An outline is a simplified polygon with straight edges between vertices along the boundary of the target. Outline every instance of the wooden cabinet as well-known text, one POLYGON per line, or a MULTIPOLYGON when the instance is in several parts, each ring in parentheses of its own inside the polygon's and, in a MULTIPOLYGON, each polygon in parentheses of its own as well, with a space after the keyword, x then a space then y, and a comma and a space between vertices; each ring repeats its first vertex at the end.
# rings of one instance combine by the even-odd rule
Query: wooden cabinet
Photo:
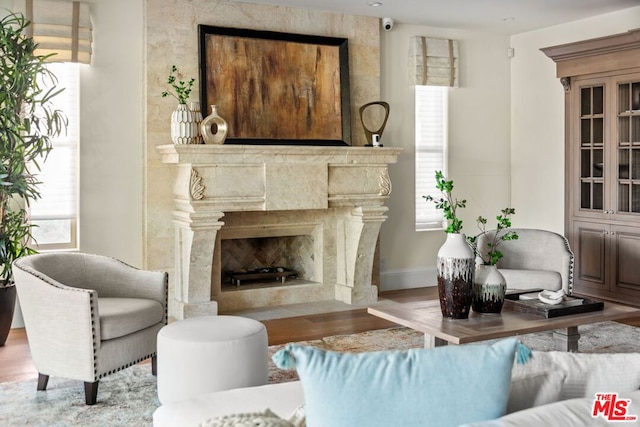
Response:
POLYGON ((566 234, 575 255, 574 293, 640 305, 640 29, 622 34, 542 49, 557 65, 557 74, 565 88, 565 181, 566 201, 565 212, 566 234))
POLYGON ((604 221, 598 222, 590 222, 577 220, 573 222, 572 239, 572 245, 575 255, 574 290, 577 293, 625 302, 638 303, 637 299, 640 292, 640 227, 610 224, 604 221))

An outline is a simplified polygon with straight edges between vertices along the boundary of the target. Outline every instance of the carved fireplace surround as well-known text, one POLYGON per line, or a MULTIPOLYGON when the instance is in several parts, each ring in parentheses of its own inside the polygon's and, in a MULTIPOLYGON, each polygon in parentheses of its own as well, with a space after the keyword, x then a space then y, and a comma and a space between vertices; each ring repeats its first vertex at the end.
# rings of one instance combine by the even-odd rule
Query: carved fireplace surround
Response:
POLYGON ((371 282, 374 253, 381 224, 386 220, 384 203, 392 191, 387 166, 396 162, 401 148, 371 147, 238 145, 164 145, 158 147, 163 163, 175 164, 177 171, 174 188, 175 208, 173 215, 175 227, 175 289, 174 293, 176 312, 171 316, 181 319, 194 316, 257 307, 335 299, 348 303, 369 303, 377 301, 377 288, 371 282), (313 247, 311 280, 278 286, 224 288, 221 283, 221 241, 227 239, 254 238, 308 235, 313 247))

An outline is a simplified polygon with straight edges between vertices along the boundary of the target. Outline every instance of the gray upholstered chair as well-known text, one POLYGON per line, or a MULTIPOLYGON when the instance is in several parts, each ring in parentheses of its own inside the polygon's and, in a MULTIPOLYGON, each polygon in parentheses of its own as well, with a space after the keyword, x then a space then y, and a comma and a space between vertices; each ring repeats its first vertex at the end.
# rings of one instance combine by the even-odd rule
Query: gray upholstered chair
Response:
MULTIPOLYGON (((505 276, 508 290, 517 289, 529 289, 538 288, 552 290, 564 289, 566 294, 571 295, 573 288, 574 257, 566 238, 554 232, 544 230, 524 229, 509 229, 517 232, 519 239, 501 242, 498 249, 504 255, 497 265, 498 269, 505 276)), ((478 238, 478 248, 486 255, 488 248, 487 244, 492 240, 496 230, 492 230, 478 238)))
POLYGON ((167 323, 167 296, 168 278, 166 273, 140 270, 108 257, 78 253, 47 253, 29 256, 16 260, 13 265, 14 277, 33 361, 39 373, 37 390, 45 390, 50 375, 59 376, 84 381, 86 404, 91 405, 96 402, 99 379, 152 357, 152 373, 156 373, 156 340, 158 331, 167 323))

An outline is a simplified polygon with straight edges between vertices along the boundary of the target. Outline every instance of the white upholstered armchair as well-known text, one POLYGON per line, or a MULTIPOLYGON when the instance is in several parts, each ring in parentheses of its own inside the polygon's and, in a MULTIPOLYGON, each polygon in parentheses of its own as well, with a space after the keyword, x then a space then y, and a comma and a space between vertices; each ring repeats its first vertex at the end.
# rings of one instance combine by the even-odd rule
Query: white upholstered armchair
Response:
MULTIPOLYGON (((519 237, 517 240, 503 241, 497 249, 503 253, 503 258, 498 262, 497 267, 506 279, 508 290, 538 288, 552 290, 564 289, 566 294, 571 295, 573 290, 574 257, 567 240, 564 236, 551 231, 535 229, 513 228, 508 231, 516 231, 519 237)), ((491 230, 478 238, 478 248, 485 256, 488 249, 487 244, 492 240, 496 230, 491 230)))
POLYGON ((37 389, 45 391, 50 374, 84 381, 86 405, 96 404, 99 379, 152 357, 152 373, 156 374, 156 334, 167 322, 167 295, 168 279, 166 273, 140 270, 108 257, 78 253, 47 253, 29 256, 14 261, 13 270, 17 291, 33 361, 39 373, 37 389))

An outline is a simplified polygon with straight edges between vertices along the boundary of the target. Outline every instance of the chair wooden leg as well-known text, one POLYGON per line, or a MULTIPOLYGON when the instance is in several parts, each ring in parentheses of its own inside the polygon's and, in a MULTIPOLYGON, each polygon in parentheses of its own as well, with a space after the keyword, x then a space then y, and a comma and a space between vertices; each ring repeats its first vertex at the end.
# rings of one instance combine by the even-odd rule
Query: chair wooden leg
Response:
POLYGON ((99 380, 94 382, 84 382, 85 396, 85 403, 88 405, 93 405, 95 404, 97 400, 97 396, 99 380))
POLYGON ((42 391, 46 390, 47 384, 48 386, 49 375, 47 375, 39 373, 38 376, 37 389, 38 391, 42 391))
POLYGON ((151 362, 152 366, 152 374, 153 376, 157 376, 157 354, 156 356, 152 356, 151 362))

